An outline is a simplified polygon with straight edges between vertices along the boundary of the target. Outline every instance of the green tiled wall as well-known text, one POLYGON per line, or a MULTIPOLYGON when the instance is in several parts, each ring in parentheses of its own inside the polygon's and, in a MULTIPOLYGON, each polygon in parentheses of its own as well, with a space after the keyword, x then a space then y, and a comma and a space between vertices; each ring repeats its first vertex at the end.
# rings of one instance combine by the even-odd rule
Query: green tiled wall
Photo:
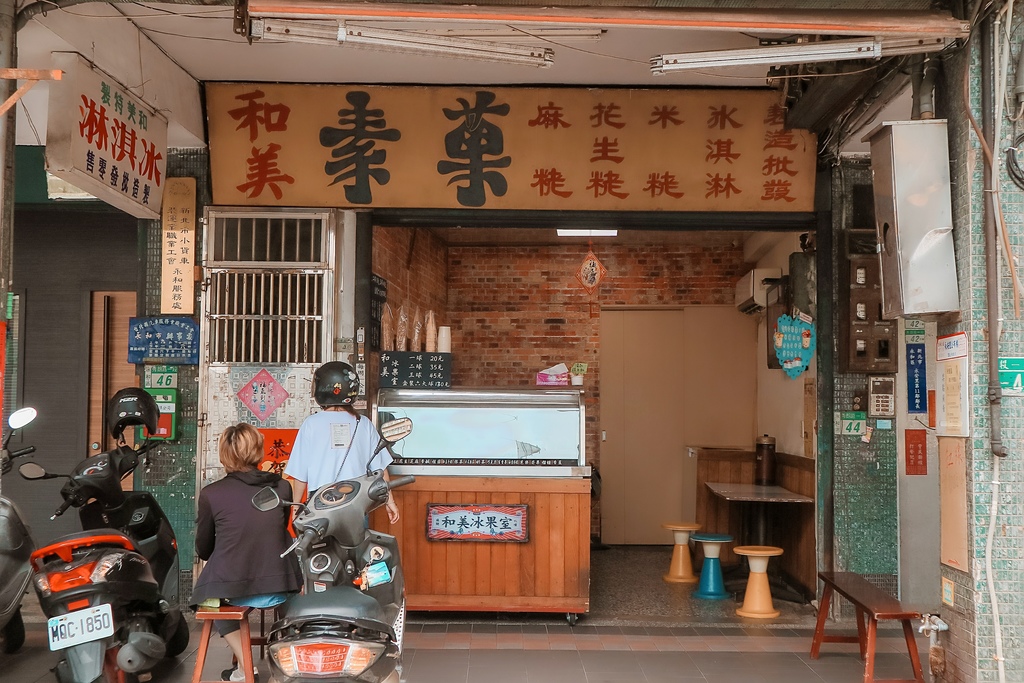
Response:
MULTIPOLYGON (((154 458, 150 468, 136 476, 141 486, 152 492, 170 519, 178 541, 181 572, 180 603, 186 605, 191 597, 194 554, 197 425, 198 419, 198 366, 178 366, 179 414, 178 418, 179 436, 177 440, 163 444, 154 458)), ((144 259, 146 276, 145 287, 145 315, 160 315, 160 279, 161 225, 159 221, 144 221, 145 229, 144 259)), ((208 159, 203 150, 173 150, 169 153, 167 172, 168 177, 195 177, 197 181, 197 216, 202 216, 202 208, 210 203, 207 175, 208 159)), ((198 257, 202 242, 202 226, 197 221, 196 250, 198 257)), ((200 287, 196 286, 196 311, 199 311, 200 287)))
MULTIPOLYGON (((895 430, 875 431, 867 444, 858 436, 843 435, 836 428, 833 446, 834 508, 834 548, 835 570, 863 573, 881 587, 894 592, 898 569, 897 450, 895 430)), ((838 279, 844 271, 839 260, 846 258, 847 228, 851 223, 853 209, 851 187, 871 183, 870 168, 868 162, 846 161, 836 172, 834 180, 833 214, 835 251, 830 279, 834 300, 849 294, 849 287, 838 279)), ((837 412, 852 410, 855 393, 867 394, 868 374, 844 374, 836 371, 834 384, 835 408, 837 412)), ((843 329, 839 319, 843 307, 837 306, 834 313, 836 334, 843 329)), ((868 426, 874 427, 874 418, 869 418, 868 426)))
MULTIPOLYGON (((990 594, 986 560, 995 465, 990 444, 990 424, 987 385, 989 375, 983 204, 982 151, 966 117, 960 81, 969 63, 971 110, 981 119, 979 41, 973 41, 969 53, 946 60, 946 81, 954 86, 942 90, 942 102, 950 123, 955 245, 962 314, 960 322, 939 327, 939 334, 966 331, 970 336, 971 412, 971 438, 967 440, 966 455, 971 572, 963 572, 942 566, 943 577, 954 583, 954 606, 944 606, 943 618, 951 625, 947 641, 947 668, 950 681, 999 681, 996 660, 997 626, 990 594)), ((1024 484, 1024 398, 1006 397, 1001 403, 1002 437, 1011 454, 999 462, 1000 491, 991 558, 1006 681, 1024 681, 1024 484)), ((1024 322, 1014 314, 1011 280, 1002 254, 998 287, 1002 298, 1002 335, 999 341, 999 356, 1024 356, 1024 322)), ((1024 193, 1001 174, 1001 202, 1010 235, 1011 248, 1018 259, 1024 256, 1024 237, 1021 226, 1024 209, 1024 193)), ((996 154, 1002 156, 1013 143, 1013 123, 1004 119, 1001 139, 996 142, 996 154)), ((1021 50, 1021 11, 1016 12, 1013 55, 1021 50)))

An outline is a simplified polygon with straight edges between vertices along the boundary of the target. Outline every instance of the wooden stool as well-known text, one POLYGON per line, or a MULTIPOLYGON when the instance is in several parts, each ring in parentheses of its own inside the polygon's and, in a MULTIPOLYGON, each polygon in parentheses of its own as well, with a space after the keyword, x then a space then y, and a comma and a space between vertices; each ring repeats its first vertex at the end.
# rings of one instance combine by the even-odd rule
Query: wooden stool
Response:
POLYGON ((673 531, 674 541, 674 547, 669 572, 663 575, 663 581, 677 583, 694 583, 698 581, 692 570, 692 562, 688 543, 691 532, 699 530, 701 525, 693 523, 662 523, 663 528, 673 531))
POLYGON ((731 596, 725 589, 719 556, 722 544, 732 542, 733 538, 725 534, 695 533, 690 536, 696 542, 703 543, 704 561, 702 567, 698 588, 693 594, 694 597, 704 599, 724 599, 731 596))
POLYGON ((746 556, 749 566, 749 574, 743 603, 741 607, 736 610, 737 615, 750 618, 774 618, 779 616, 780 612, 774 608, 767 572, 768 564, 770 557, 783 555, 783 548, 768 546, 739 546, 733 549, 734 554, 746 556))
POLYGON ((245 683, 254 683, 253 671, 252 648, 254 644, 250 631, 248 617, 253 608, 241 606, 224 606, 214 609, 199 609, 196 613, 196 619, 203 622, 203 626, 197 652, 195 667, 191 683, 222 683, 219 679, 206 681, 202 680, 202 673, 205 662, 214 620, 235 620, 240 622, 240 630, 243 658, 240 665, 245 675, 245 683))

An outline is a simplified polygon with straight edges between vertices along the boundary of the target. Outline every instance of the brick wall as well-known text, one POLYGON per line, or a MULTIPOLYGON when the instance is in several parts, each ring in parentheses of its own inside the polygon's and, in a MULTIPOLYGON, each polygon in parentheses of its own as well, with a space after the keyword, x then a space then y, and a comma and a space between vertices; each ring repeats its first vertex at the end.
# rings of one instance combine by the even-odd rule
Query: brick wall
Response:
POLYGON ((592 299, 574 276, 588 251, 582 244, 541 247, 449 247, 448 308, 452 328, 453 384, 464 386, 533 386, 536 372, 561 362, 585 362, 590 364, 585 378, 588 462, 599 463, 600 387, 599 377, 600 315, 601 306, 643 307, 732 304, 735 282, 750 266, 743 262, 741 246, 735 236, 727 234, 702 234, 699 244, 659 244, 618 246, 594 244, 594 252, 609 272, 592 299))
MULTIPOLYGON (((433 309, 438 325, 445 325, 447 301, 447 249, 444 243, 427 230, 416 230, 409 228, 387 228, 375 227, 373 231, 372 258, 372 272, 387 280, 387 301, 397 321, 400 307, 405 304, 411 320, 418 306, 425 320, 426 312, 433 309)), ((370 350, 367 367, 366 390, 371 403, 375 402, 378 387, 379 357, 374 348, 370 350)))
MULTIPOLYGON (((537 371, 559 363, 587 362, 589 366, 584 385, 586 394, 588 462, 599 464, 599 397, 600 307, 645 307, 732 304, 736 280, 751 267, 743 262, 741 241, 729 233, 710 233, 688 240, 689 244, 595 245, 593 250, 609 272, 598 291, 590 298, 574 275, 588 252, 585 245, 510 247, 448 247, 428 231, 403 228, 374 228, 373 272, 388 280, 388 300, 395 313, 403 301, 411 308, 434 309, 440 325, 452 326, 453 387, 503 387, 534 386, 537 371)), ((371 355, 370 377, 376 377, 376 357, 371 355)))

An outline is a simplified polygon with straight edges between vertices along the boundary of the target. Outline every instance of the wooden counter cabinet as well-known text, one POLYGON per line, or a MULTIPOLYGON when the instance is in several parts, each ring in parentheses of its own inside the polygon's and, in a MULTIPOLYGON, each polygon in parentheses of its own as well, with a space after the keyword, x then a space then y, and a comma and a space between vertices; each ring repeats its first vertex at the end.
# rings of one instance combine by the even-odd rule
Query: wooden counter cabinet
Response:
POLYGON ((408 610, 535 612, 565 612, 571 624, 589 609, 590 569, 590 480, 584 477, 546 478, 447 476, 418 476, 415 482, 392 492, 400 509, 401 520, 392 528, 383 507, 374 512, 370 527, 397 536, 405 578, 408 610), (470 505, 475 504, 505 505, 526 504, 527 536, 526 542, 451 540, 430 540, 427 535, 428 504, 470 505))

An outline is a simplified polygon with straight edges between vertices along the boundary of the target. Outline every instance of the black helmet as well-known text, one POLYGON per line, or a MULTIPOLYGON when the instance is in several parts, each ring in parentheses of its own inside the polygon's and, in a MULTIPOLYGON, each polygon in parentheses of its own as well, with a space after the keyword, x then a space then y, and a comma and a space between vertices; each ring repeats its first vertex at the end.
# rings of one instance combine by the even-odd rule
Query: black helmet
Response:
POLYGON ((314 399, 320 407, 351 405, 359 392, 359 379, 353 368, 348 363, 333 361, 320 366, 314 373, 313 380, 314 399))
POLYGON ((145 425, 150 436, 156 434, 158 426, 159 410, 154 397, 143 389, 135 387, 129 387, 120 390, 113 396, 108 407, 107 423, 109 431, 114 438, 119 438, 126 427, 134 425, 145 425))

